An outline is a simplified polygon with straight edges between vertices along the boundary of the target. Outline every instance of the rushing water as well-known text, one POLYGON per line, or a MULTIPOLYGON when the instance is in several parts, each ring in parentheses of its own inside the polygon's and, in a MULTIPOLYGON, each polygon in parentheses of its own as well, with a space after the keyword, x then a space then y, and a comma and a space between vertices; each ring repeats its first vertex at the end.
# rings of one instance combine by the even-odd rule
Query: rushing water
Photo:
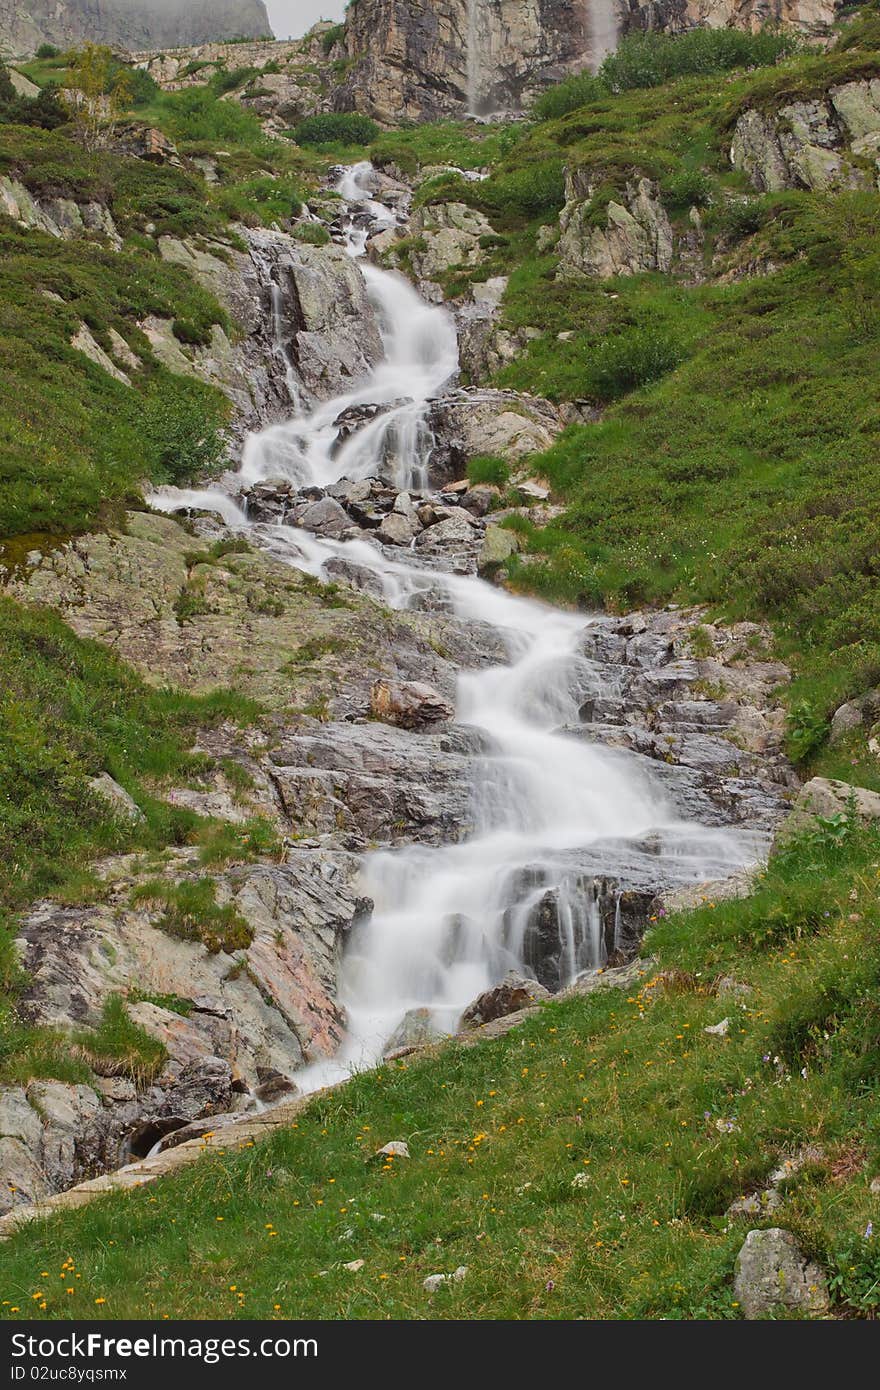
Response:
MULTIPOLYGON (((535 909, 551 893, 563 946, 561 972, 565 980, 603 959, 598 910, 583 877, 603 870, 621 847, 651 841, 657 852, 675 859, 680 880, 702 881, 732 872, 758 854, 750 836, 688 824, 645 769, 643 760, 579 740, 559 730, 578 723, 578 710, 587 695, 611 694, 608 671, 581 654, 588 618, 510 594, 475 577, 426 571, 365 541, 333 542, 282 526, 260 529, 260 542, 289 563, 320 577, 329 559, 341 555, 374 573, 391 607, 406 608, 423 590, 443 588, 448 608, 460 618, 488 624, 503 637, 509 662, 460 674, 456 721, 482 733, 485 752, 473 760, 472 825, 462 843, 386 849, 366 856, 361 891, 376 903, 370 922, 356 932, 344 959, 339 992, 351 1026, 339 1057, 308 1070, 303 1084, 314 1087, 379 1058, 390 1035, 411 1008, 429 1008, 439 1027, 452 1030, 463 1007, 521 960, 524 935, 535 909)), ((455 329, 445 310, 425 305, 402 278, 363 263, 365 278, 383 326, 385 357, 370 376, 345 395, 249 440, 241 470, 246 479, 285 475, 304 485, 377 474, 393 434, 401 485, 419 486, 430 442, 423 425, 427 401, 453 377, 457 364, 455 329), (334 421, 344 408, 379 402, 396 404, 334 453, 334 421)), ((393 214, 370 199, 367 187, 369 164, 347 171, 339 186, 352 211, 346 244, 352 257, 363 258, 366 224, 387 225, 393 214)), ((248 524, 239 506, 223 493, 162 489, 152 500, 158 508, 212 507, 235 527, 248 524)))
POLYGON ((468 0, 467 13, 466 63, 467 83, 467 109, 470 114, 477 114, 480 100, 481 54, 481 46, 479 0, 468 0))
POLYGON ((616 50, 619 40, 619 23, 617 0, 588 0, 588 23, 590 47, 590 65, 594 72, 598 70, 606 56, 616 50))

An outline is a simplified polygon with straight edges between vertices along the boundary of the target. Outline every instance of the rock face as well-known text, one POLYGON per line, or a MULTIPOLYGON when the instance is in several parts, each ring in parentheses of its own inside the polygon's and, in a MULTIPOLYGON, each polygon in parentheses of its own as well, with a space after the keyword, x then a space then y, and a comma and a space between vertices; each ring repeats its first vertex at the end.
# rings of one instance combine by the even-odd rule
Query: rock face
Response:
POLYGON ((871 182, 862 164, 857 166, 852 157, 880 164, 880 79, 872 78, 832 87, 822 98, 788 104, 772 115, 749 109, 738 118, 732 138, 731 159, 733 166, 747 174, 755 188, 764 193, 790 188, 821 190, 837 186, 851 187, 866 186, 871 182))
MULTIPOLYGON (((468 111, 481 113, 524 109, 541 89, 570 73, 592 66, 599 55, 590 6, 575 0, 413 0, 354 0, 347 12, 345 48, 355 65, 333 100, 340 109, 359 109, 388 124, 405 119, 434 120, 468 111)), ((812 33, 827 31, 839 6, 833 0, 637 0, 615 0, 601 7, 596 26, 606 33, 655 28, 677 33, 696 24, 755 29, 768 22, 782 22, 812 33)))
POLYGON ((0 178, 0 211, 26 228, 41 231, 63 240, 84 237, 96 239, 114 250, 119 250, 122 242, 109 211, 100 202, 77 203, 74 199, 43 196, 36 198, 17 180, 5 176, 0 178))
POLYGON ((98 5, 92 0, 28 0, 26 7, 17 0, 0 0, 0 50, 19 57, 33 53, 40 44, 48 41, 64 49, 88 41, 130 49, 203 43, 224 38, 265 36, 272 33, 264 0, 190 0, 184 7, 173 0, 102 0, 98 5))
POLYGON ((611 199, 604 210, 604 221, 594 207, 593 201, 597 188, 590 169, 567 170, 566 183, 566 203, 560 216, 561 235, 557 247, 561 275, 581 274, 602 279, 651 271, 669 272, 673 258, 673 233, 668 217, 660 202, 658 186, 646 178, 634 177, 618 201, 611 199))
POLYGON ((471 108, 479 112, 522 107, 534 92, 575 66, 583 66, 589 45, 585 8, 571 0, 537 0, 524 6, 520 0, 481 0, 470 13, 468 0, 356 0, 348 9, 346 47, 356 66, 337 98, 338 104, 366 111, 381 121, 394 122, 404 118, 437 119, 471 108))
POLYGON ((183 349, 174 336, 170 321, 150 318, 143 326, 157 356, 171 369, 196 375, 222 388, 236 407, 235 429, 239 435, 291 416, 295 404, 306 405, 337 395, 347 383, 366 374, 382 353, 380 333, 362 275, 349 257, 337 246, 312 247, 276 230, 241 229, 248 248, 245 253, 225 243, 197 242, 166 236, 159 239, 161 258, 183 267, 216 296, 228 310, 242 335, 233 344, 216 324, 209 347, 183 349))
POLYGON ((774 853, 787 845, 799 834, 815 826, 817 817, 824 819, 853 816, 857 820, 868 822, 880 820, 880 795, 858 786, 831 779, 816 777, 807 782, 801 789, 795 801, 790 815, 777 832, 773 847, 774 853))
POLYGON ((806 1259, 791 1232, 779 1228, 750 1231, 737 1257, 734 1292, 747 1319, 758 1318, 780 1308, 785 1308, 809 1316, 823 1316, 829 1309, 827 1281, 821 1267, 806 1259))

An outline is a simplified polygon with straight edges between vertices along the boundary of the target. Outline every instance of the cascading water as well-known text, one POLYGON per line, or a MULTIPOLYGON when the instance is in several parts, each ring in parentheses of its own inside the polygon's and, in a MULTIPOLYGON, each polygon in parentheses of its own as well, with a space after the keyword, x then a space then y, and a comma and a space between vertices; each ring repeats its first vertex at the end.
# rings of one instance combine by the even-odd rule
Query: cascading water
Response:
POLYGON ((593 72, 597 71, 606 57, 615 51, 619 43, 620 29, 617 0, 588 0, 588 26, 590 49, 590 65, 593 72))
MULTIPOLYGON (((337 1057, 302 1074, 302 1085, 313 1088, 379 1059, 392 1033, 411 1008, 428 1008, 439 1028, 453 1029, 464 1006, 513 966, 522 966, 535 916, 549 903, 558 930, 560 984, 603 959, 603 939, 596 902, 585 889, 617 849, 650 841, 653 853, 675 859, 680 880, 720 878, 759 857, 756 839, 747 833, 709 829, 683 821, 646 766, 645 759, 581 741, 560 729, 575 725, 585 697, 608 695, 608 674, 581 654, 590 619, 510 594, 475 577, 443 573, 389 556, 367 541, 332 542, 290 527, 260 528, 259 542, 292 565, 321 578, 328 561, 341 556, 372 573, 391 607, 412 607, 425 592, 442 590, 446 608, 460 618, 488 625, 504 638, 509 662, 460 674, 456 720, 475 732, 471 824, 460 844, 414 845, 371 852, 364 860, 361 891, 376 904, 369 922, 356 930, 343 962, 339 994, 349 1019, 348 1039, 337 1057)), ((457 354, 454 327, 444 310, 424 305, 406 281, 365 264, 363 270, 383 325, 386 360, 349 393, 249 440, 241 470, 247 480, 282 474, 304 485, 377 475, 382 470, 393 430, 401 481, 417 485, 423 466, 426 403, 455 373, 457 354), (353 405, 394 404, 337 450, 334 420, 353 405)), ((348 251, 363 256, 366 225, 386 225, 393 214, 368 197, 369 164, 346 171, 338 187, 349 203, 348 251)), ((187 506, 215 509, 231 525, 247 524, 237 504, 220 492, 160 490, 152 505, 168 511, 187 506)))
POLYGON ((473 115, 478 114, 480 97, 481 61, 481 41, 479 8, 480 0, 468 0, 467 14, 466 64, 467 86, 467 112, 473 115))

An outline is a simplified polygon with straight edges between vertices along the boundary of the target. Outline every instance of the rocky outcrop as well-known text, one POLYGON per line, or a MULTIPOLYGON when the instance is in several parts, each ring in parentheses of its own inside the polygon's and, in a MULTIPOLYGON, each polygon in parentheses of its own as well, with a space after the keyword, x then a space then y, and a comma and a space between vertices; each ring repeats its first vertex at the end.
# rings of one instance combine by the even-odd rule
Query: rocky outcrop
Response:
POLYGON ((765 1317, 782 1309, 807 1317, 820 1317, 827 1313, 830 1305, 827 1280, 823 1270, 803 1254, 795 1238, 789 1231, 779 1228, 749 1231, 737 1257, 734 1284, 734 1292, 746 1319, 765 1317))
POLYGON ((264 0, 190 0, 184 7, 174 0, 102 0, 99 5, 90 0, 30 0, 26 6, 15 0, 0 0, 0 51, 21 57, 33 53, 41 43, 49 42, 65 49, 88 41, 129 49, 166 45, 196 44, 218 39, 268 35, 272 33, 264 0))
POLYGON ((394 123, 406 118, 435 120, 470 109, 480 112, 522 108, 541 87, 563 76, 572 66, 583 66, 588 47, 585 9, 569 0, 537 0, 528 6, 514 0, 436 0, 356 0, 348 9, 346 47, 356 65, 336 98, 340 106, 366 111, 380 121, 394 123))
POLYGON ((531 455, 548 449, 567 422, 560 409, 544 399, 515 392, 475 388, 449 393, 432 404, 427 421, 436 442, 430 460, 431 479, 435 484, 442 485, 462 476, 470 459, 482 456, 501 457, 515 468, 531 455))
POLYGON ((229 312, 240 334, 234 342, 215 324, 208 347, 185 347, 175 338, 171 321, 151 317, 142 325, 158 358, 171 370, 197 375, 222 389, 236 406, 235 429, 237 436, 290 416, 296 408, 337 395, 347 383, 365 375, 382 354, 379 330, 363 278, 354 263, 338 246, 313 247, 275 230, 241 229, 248 248, 245 252, 228 243, 161 236, 158 245, 162 259, 181 266, 215 295, 229 312))
POLYGON ((111 214, 103 204, 93 201, 78 204, 73 198, 42 195, 37 197, 14 178, 3 176, 0 180, 0 211, 27 229, 34 229, 64 240, 85 237, 93 238, 113 250, 120 250, 122 243, 111 214))
POLYGON ((747 175, 755 188, 763 193, 790 188, 821 190, 837 186, 852 187, 867 186, 876 181, 880 162, 880 77, 834 86, 816 100, 793 102, 770 114, 752 108, 742 113, 736 122, 731 145, 731 163, 747 175))
POLYGON ((786 847, 799 836, 817 827, 818 821, 834 821, 875 822, 880 820, 880 794, 859 786, 832 779, 813 777, 800 789, 789 816, 779 829, 773 843, 773 853, 786 847))
MULTIPOLYGON (((82 536, 44 556, 33 552, 29 569, 13 574, 4 591, 25 601, 45 603, 57 608, 78 634, 107 642, 151 682, 204 692, 231 684, 281 714, 316 708, 342 718, 369 713, 371 687, 377 679, 426 681, 447 694, 454 685, 454 665, 436 649, 450 652, 464 665, 481 659, 477 648, 454 618, 425 611, 393 613, 352 587, 342 594, 322 588, 284 560, 292 551, 281 548, 277 559, 253 549, 212 558, 207 549, 217 530, 209 523, 205 540, 200 542, 169 517, 131 512, 125 533, 82 536)), ((282 491, 278 505, 282 515, 291 498, 282 491)), ((480 535, 473 533, 474 564, 480 535)))
POLYGON ((635 174, 617 199, 612 198, 597 208, 594 201, 599 191, 592 169, 574 168, 566 172, 566 202, 560 217, 561 234, 557 248, 560 275, 585 275, 601 279, 653 271, 668 272, 672 266, 674 248, 672 227, 660 200, 657 185, 635 174))

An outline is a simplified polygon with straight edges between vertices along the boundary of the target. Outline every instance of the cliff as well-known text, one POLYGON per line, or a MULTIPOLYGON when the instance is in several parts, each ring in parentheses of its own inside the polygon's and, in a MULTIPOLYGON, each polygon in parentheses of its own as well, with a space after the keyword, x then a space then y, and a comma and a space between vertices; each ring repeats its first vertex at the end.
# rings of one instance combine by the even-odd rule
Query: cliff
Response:
POLYGON ((264 0, 191 0, 185 7, 174 0, 31 0, 26 9, 16 0, 0 0, 0 52, 21 58, 33 52, 43 41, 66 47, 90 40, 130 49, 186 45, 240 37, 261 37, 272 33, 264 0))
POLYGON ((353 0, 347 15, 346 46, 354 66, 336 101, 338 106, 366 111, 380 121, 438 119, 467 110, 482 113, 522 109, 537 92, 573 71, 596 66, 623 33, 644 28, 675 33, 697 25, 757 29, 768 23, 782 23, 816 34, 831 24, 838 6, 835 0, 646 0, 451 0, 353 0))

